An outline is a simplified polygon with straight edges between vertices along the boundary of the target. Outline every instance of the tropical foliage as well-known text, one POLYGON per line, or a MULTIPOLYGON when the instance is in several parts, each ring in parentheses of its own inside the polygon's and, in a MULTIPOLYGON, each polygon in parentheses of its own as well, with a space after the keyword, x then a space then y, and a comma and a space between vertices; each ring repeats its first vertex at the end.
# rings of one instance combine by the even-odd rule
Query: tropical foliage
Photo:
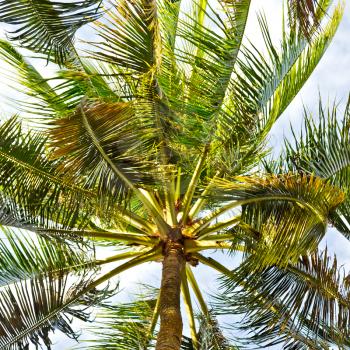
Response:
POLYGON ((321 104, 318 123, 305 115, 305 136, 287 142, 280 160, 267 161, 267 138, 272 127, 296 96, 316 67, 334 36, 343 14, 345 4, 329 1, 286 1, 281 44, 274 45, 265 16, 258 16, 265 47, 265 52, 243 39, 251 1, 93 0, 53 1, 49 0, 0 0, 0 21, 6 24, 9 41, 0 40, 0 58, 7 67, 18 115, 2 117, 0 128, 0 228, 0 345, 1 349, 29 349, 30 344, 51 348, 50 332, 57 329, 78 340, 71 317, 91 322, 91 310, 96 314, 94 327, 85 326, 83 346, 93 349, 165 349, 230 350, 253 344, 264 347, 277 344, 284 349, 307 349, 350 348, 350 307, 349 278, 332 258, 317 249, 331 223, 346 237, 350 238, 349 106, 343 118, 338 118, 336 107, 327 112, 321 104), (129 303, 119 303, 115 279, 121 273, 148 262, 162 263, 161 288, 144 287, 142 293, 129 303), (197 282, 197 264, 219 273, 221 286, 209 304, 202 285, 197 282), (77 43, 74 38, 78 29, 87 23, 85 35, 89 40, 77 43), (35 68, 41 63, 50 67, 50 77, 35 68), (188 324, 184 333, 181 300, 185 307, 188 324), (230 268, 234 253, 241 261, 235 269, 230 268), (228 325, 224 328, 220 321, 223 314, 228 325), (216 251, 226 252, 218 260, 216 251))

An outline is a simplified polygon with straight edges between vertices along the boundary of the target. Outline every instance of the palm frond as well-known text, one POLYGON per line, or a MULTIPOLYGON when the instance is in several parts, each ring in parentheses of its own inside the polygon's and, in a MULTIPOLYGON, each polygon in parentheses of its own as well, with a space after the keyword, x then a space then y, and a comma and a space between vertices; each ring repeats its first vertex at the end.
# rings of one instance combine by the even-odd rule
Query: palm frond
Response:
POLYGON ((287 173, 289 174, 272 175, 244 176, 235 177, 231 180, 221 179, 216 178, 215 182, 218 192, 218 196, 229 201, 233 200, 238 201, 238 205, 243 205, 256 202, 276 200, 277 201, 289 201, 298 203, 303 207, 307 208, 313 212, 321 218, 326 216, 328 212, 335 209, 344 199, 344 195, 341 190, 318 177, 299 174, 287 173))
POLYGON ((87 308, 95 303, 99 303, 107 297, 111 296, 112 292, 107 289, 99 291, 95 289, 88 292, 88 286, 92 279, 84 275, 76 279, 75 283, 68 282, 68 276, 60 272, 44 276, 40 276, 25 282, 18 282, 11 286, 0 291, 0 344, 1 348, 11 350, 28 348, 30 342, 39 347, 41 342, 49 349, 51 349, 51 342, 48 334, 56 328, 72 338, 77 339, 78 334, 74 332, 70 325, 70 318, 67 316, 73 316, 85 321, 89 321, 89 315, 87 312, 87 308))
POLYGON ((66 108, 57 98, 57 95, 49 84, 28 60, 13 47, 10 42, 4 40, 0 40, 0 59, 10 65, 16 71, 16 78, 11 79, 15 81, 9 85, 14 89, 16 89, 16 83, 21 85, 20 91, 24 93, 28 96, 35 99, 35 102, 33 102, 29 105, 20 99, 16 100, 18 103, 17 108, 21 105, 23 109, 27 110, 29 109, 37 114, 45 115, 54 113, 55 112, 60 112, 66 108))
MULTIPOLYGON (((285 141, 285 151, 278 163, 281 169, 287 168, 291 170, 310 174, 314 174, 329 181, 343 190, 347 196, 350 189, 349 175, 350 159, 349 137, 348 133, 350 116, 350 108, 349 101, 345 109, 343 119, 339 119, 338 110, 335 104, 327 110, 323 107, 320 101, 318 113, 319 121, 315 122, 312 117, 305 112, 304 117, 305 122, 301 139, 295 136, 293 142, 289 141, 285 141)), ((331 223, 348 238, 350 237, 350 206, 349 201, 346 195, 346 200, 331 214, 331 223)))
MULTIPOLYGON (((46 115, 46 123, 48 118, 55 119, 69 115, 74 111, 84 98, 100 99, 107 102, 115 102, 121 100, 120 91, 116 90, 114 92, 109 83, 105 80, 103 72, 95 62, 87 59, 81 59, 82 66, 80 70, 72 69, 65 69, 57 72, 55 77, 48 80, 53 83, 59 82, 52 90, 56 97, 54 103, 62 107, 62 111, 56 111, 56 114, 52 114, 46 115)), ((30 102, 29 107, 32 105, 30 102)))
MULTIPOLYGON (((268 59, 254 46, 250 49, 246 47, 241 50, 241 55, 236 65, 231 79, 227 88, 226 95, 221 108, 216 112, 215 131, 210 138, 212 142, 212 166, 224 173, 233 175, 246 172, 253 168, 264 156, 264 142, 267 134, 276 120, 284 111, 306 81, 321 58, 334 34, 339 23, 343 9, 339 4, 325 28, 316 35, 312 44, 296 30, 285 31, 280 51, 273 45, 266 20, 262 15, 260 19, 260 24, 268 54, 268 59)), ((319 2, 317 10, 320 15, 320 20, 326 17, 326 12, 331 4, 329 0, 319 2)), ((202 74, 203 81, 195 86, 209 85, 213 78, 207 78, 202 74)), ((207 90, 213 91, 215 85, 207 90)))
MULTIPOLYGON (((24 217, 19 223, 25 224, 25 217, 29 218, 27 224, 39 223, 43 224, 53 220, 64 226, 73 226, 86 215, 91 207, 88 202, 92 197, 92 193, 68 181, 57 174, 58 163, 48 159, 46 153, 46 137, 39 133, 30 132, 24 133, 21 125, 15 116, 0 125, 0 184, 1 200, 4 204, 3 211, 9 214, 12 207, 19 209, 13 212, 13 220, 16 215, 24 217), (84 208, 80 205, 84 202, 84 208)), ((16 219, 11 225, 16 226, 16 219)))
POLYGON ((223 284, 227 289, 219 298, 221 305, 217 304, 219 312, 245 315, 243 321, 238 327, 242 330, 251 334, 245 340, 247 344, 252 342, 265 347, 276 345, 283 346, 283 349, 305 349, 309 347, 316 349, 324 349, 336 345, 342 348, 346 348, 350 345, 349 338, 349 316, 350 308, 348 278, 338 266, 336 259, 328 258, 327 250, 320 254, 317 251, 309 256, 301 257, 296 265, 291 264, 282 269, 272 266, 257 274, 250 270, 248 265, 243 264, 224 279, 223 284))
POLYGON ((93 327, 91 331, 95 339, 89 340, 84 340, 89 344, 83 348, 95 350, 112 349, 128 350, 132 349, 139 350, 154 349, 156 336, 150 333, 150 327, 153 314, 156 306, 158 291, 154 288, 147 287, 144 293, 139 294, 134 302, 122 303, 98 309, 96 321, 100 328, 93 327))
MULTIPOLYGON (((267 97, 272 96, 268 109, 270 118, 277 119, 283 112, 301 89, 308 79, 320 61, 332 40, 337 30, 342 18, 344 11, 344 3, 339 2, 332 14, 327 15, 325 11, 322 11, 322 17, 328 18, 328 21, 309 45, 296 56, 297 58, 292 66, 285 65, 285 61, 280 65, 282 74, 276 74, 278 78, 270 80, 269 85, 264 88, 263 99, 267 102, 267 97), (280 81, 276 87, 272 87, 279 81, 280 81)), ((322 9, 328 1, 326 0, 318 3, 322 9)), ((288 51, 293 52, 293 44, 288 48, 287 44, 285 53, 288 51)), ((285 60, 289 54, 281 54, 285 60)), ((289 39, 292 41, 293 36, 289 39)), ((296 49, 300 44, 296 46, 296 49)))
MULTIPOLYGON (((237 78, 232 88, 232 99, 237 106, 232 111, 244 112, 254 116, 254 123, 252 127, 256 128, 254 134, 265 137, 277 118, 281 115, 303 86, 319 62, 331 41, 341 20, 344 9, 343 3, 339 3, 323 28, 310 43, 303 37, 292 31, 285 32, 280 51, 273 45, 265 17, 260 17, 260 24, 266 46, 268 50, 269 58, 265 58, 254 46, 250 49, 246 48, 243 52, 244 56, 237 71, 237 78)), ((319 3, 321 8, 330 3, 325 0, 319 3)), ((322 13, 324 18, 326 13, 322 13)))
POLYGON ((86 59, 82 59, 83 72, 79 75, 77 71, 72 71, 70 76, 70 71, 66 72, 62 72, 67 81, 68 82, 76 76, 76 80, 83 82, 82 91, 86 90, 85 96, 88 96, 100 98, 101 100, 114 102, 127 99, 128 93, 123 90, 123 87, 118 80, 118 74, 108 74, 109 65, 97 61, 86 59))
POLYGON ((237 350, 237 347, 229 344, 229 342, 223 334, 218 322, 216 318, 213 314, 213 311, 207 315, 199 315, 199 326, 198 337, 200 345, 200 350, 237 350))
POLYGON ((61 168, 61 172, 75 179, 86 178, 85 188, 98 191, 101 199, 109 198, 117 201, 125 197, 135 186, 139 186, 152 180, 151 173, 151 164, 153 152, 152 143, 153 129, 146 124, 142 126, 142 120, 134 118, 134 109, 132 103, 117 103, 85 102, 79 106, 71 116, 53 121, 53 127, 50 131, 51 146, 53 149, 52 158, 64 159, 61 168))
POLYGON ((160 39, 157 18, 157 5, 155 1, 148 1, 139 0, 132 2, 125 1, 118 3, 110 2, 110 8, 105 19, 98 24, 99 35, 103 40, 97 43, 92 43, 98 50, 91 53, 96 59, 108 62, 132 72, 137 76, 147 73, 159 65, 160 55, 160 39))
MULTIPOLYGON (((77 210, 73 213, 66 213, 67 206, 63 206, 60 208, 46 208, 40 205, 23 207, 20 205, 10 197, 4 196, 4 194, 0 192, 0 225, 14 228, 27 230, 49 238, 56 238, 56 236, 49 237, 45 232, 52 230, 60 230, 72 227, 80 228, 85 227, 90 224, 88 216, 77 210)), ((85 245, 89 241, 81 239, 74 241, 77 243, 85 245)), ((65 239, 59 239, 62 241, 65 239)))
POLYGON ((205 144, 209 142, 216 127, 216 122, 222 112, 221 108, 224 103, 240 47, 250 5, 250 1, 242 1, 233 5, 219 0, 220 12, 214 10, 206 1, 199 3, 193 2, 194 13, 178 13, 179 9, 174 4, 166 6, 169 14, 165 16, 173 25, 172 33, 164 35, 170 42, 165 45, 159 83, 166 96, 169 105, 174 114, 173 118, 174 128, 174 140, 188 147, 186 153, 192 153, 195 148, 197 153, 201 152, 205 144), (198 12, 206 18, 198 18, 198 12), (205 3, 208 9, 201 8, 205 3), (211 22, 204 25, 204 20, 211 22), (182 44, 175 45, 176 40, 182 44))
MULTIPOLYGON (((230 345, 228 340, 223 335, 217 320, 212 312, 208 315, 204 315, 202 314, 198 316, 199 329, 198 334, 198 340, 199 344, 197 350, 239 350, 235 345, 230 345)), ((189 338, 185 337, 182 344, 181 350, 194 350, 195 348, 192 342, 189 338)))
MULTIPOLYGON (((241 231, 242 235, 246 240, 246 232, 254 235, 258 242, 252 253, 249 240, 244 242, 248 253, 254 258, 257 269, 273 265, 284 266, 292 261, 296 262, 300 255, 314 250, 325 234, 329 212, 335 209, 344 199, 342 192, 318 178, 294 175, 267 176, 265 180, 243 177, 240 183, 231 184, 232 188, 227 180, 220 182, 227 190, 227 194, 223 198, 231 198, 237 201, 227 205, 232 207, 242 204, 242 213, 238 231, 241 231)), ((222 187, 219 182, 218 188, 222 187)))
POLYGON ((326 8, 322 8, 318 7, 319 1, 317 0, 310 0, 306 1, 302 0, 289 0, 288 4, 289 6, 289 26, 293 28, 299 26, 301 31, 305 37, 311 40, 312 36, 312 32, 320 26, 320 21, 319 16, 322 11, 326 12, 326 8))
POLYGON ((73 43, 75 33, 79 28, 85 24, 95 20, 99 17, 98 8, 102 0, 74 0, 69 2, 44 0, 4 0, 0 2, 0 21, 15 26, 9 36, 12 41, 19 41, 20 45, 33 51, 43 53, 47 55, 48 59, 52 59, 60 64, 64 64, 74 52, 73 43))
POLYGON ((121 68, 110 63, 99 60, 83 57, 81 60, 81 66, 79 70, 71 68, 62 70, 58 72, 56 78, 58 81, 63 80, 55 89, 61 100, 74 109, 84 97, 93 98, 97 98, 103 101, 108 102, 130 101, 136 95, 136 85, 134 80, 134 76, 130 73, 123 74, 121 68))
POLYGON ((304 112, 304 126, 300 139, 294 134, 293 141, 285 141, 286 155, 285 153, 286 162, 284 166, 295 171, 307 173, 312 173, 320 177, 330 181, 344 190, 348 187, 348 183, 346 170, 350 162, 347 143, 349 137, 348 132, 350 117, 349 103, 346 107, 341 119, 339 121, 339 110, 335 104, 327 110, 322 105, 321 100, 319 106, 317 116, 318 120, 317 123, 305 109, 304 112))
POLYGON ((243 208, 242 218, 237 230, 239 233, 234 239, 235 244, 232 248, 237 244, 244 243, 245 251, 248 255, 249 259, 253 260, 257 270, 272 265, 283 266, 288 263, 297 261, 300 255, 308 253, 316 249, 326 232, 327 225, 319 220, 316 216, 311 215, 306 211, 300 208, 286 204, 275 204, 271 205, 259 205, 243 208), (251 240, 247 236, 247 232, 254 233, 259 238, 254 250, 252 253, 251 240), (243 236, 242 242, 238 237, 243 236))
POLYGON ((30 278, 51 272, 65 269, 68 271, 76 271, 90 265, 92 268, 94 259, 93 254, 87 254, 61 242, 46 239, 42 237, 31 238, 26 231, 16 231, 8 227, 4 227, 0 226, 0 231, 2 234, 0 238, 0 286, 12 283, 16 281, 30 278))
POLYGON ((181 1, 176 1, 162 0, 158 2, 158 12, 159 28, 162 38, 162 64, 164 64, 164 59, 166 60, 166 64, 171 63, 177 63, 173 60, 175 59, 174 51, 176 43, 177 32, 178 22, 179 24, 181 1))
MULTIPOLYGON (((180 21, 177 33, 178 37, 181 38, 196 48, 192 55, 191 51, 185 52, 187 46, 185 44, 182 52, 179 47, 177 54, 179 59, 190 65, 192 69, 192 73, 187 83, 187 103, 191 104, 195 107, 199 108, 201 104, 203 109, 203 116, 217 113, 224 101, 240 48, 251 2, 247 0, 232 4, 226 1, 219 1, 220 12, 213 9, 209 3, 207 4, 208 10, 199 8, 198 11, 203 13, 209 23, 200 23, 200 19, 195 17, 189 18, 180 21), (196 55, 199 49, 200 55, 196 55), (216 26, 216 31, 212 28, 216 26), (207 106, 203 106, 204 101, 207 106)), ((194 3, 194 7, 200 7, 200 4, 194 3)))
POLYGON ((15 72, 14 76, 7 72, 4 74, 9 76, 9 86, 13 89, 26 95, 30 100, 23 99, 23 96, 13 98, 16 104, 16 108, 30 115, 28 122, 37 125, 44 126, 47 120, 64 116, 72 112, 85 96, 107 100, 118 101, 125 94, 118 88, 113 86, 112 82, 115 86, 115 81, 107 82, 106 77, 110 79, 115 76, 106 74, 104 66, 100 63, 86 59, 81 59, 81 66, 79 70, 67 69, 57 71, 53 77, 46 79, 37 71, 30 61, 15 49, 10 42, 4 40, 0 40, 0 58, 9 65, 15 72))
POLYGON ((145 233, 133 232, 127 231, 127 232, 112 230, 111 231, 98 228, 97 230, 91 230, 87 229, 81 230, 73 229, 45 228, 37 228, 36 233, 48 238, 54 238, 60 241, 69 241, 81 243, 90 241, 96 243, 96 244, 109 241, 113 246, 120 245, 124 245, 124 247, 131 246, 140 246, 144 247, 156 245, 159 241, 159 239, 154 237, 150 237, 145 233))
POLYGON ((91 52, 91 56, 100 62, 105 62, 110 66, 106 76, 116 81, 112 75, 117 76, 121 91, 120 95, 124 101, 134 101, 135 114, 143 120, 147 120, 154 129, 154 142, 159 145, 161 151, 158 158, 161 163, 166 164, 168 160, 173 161, 172 157, 176 158, 176 151, 172 148, 171 137, 175 132, 176 128, 173 124, 174 114, 168 106, 166 92, 160 84, 163 58, 163 39, 160 33, 160 26, 158 15, 158 5, 156 1, 148 1, 138 0, 134 2, 123 2, 116 4, 112 2, 107 16, 107 20, 98 24, 98 29, 100 36, 103 40, 99 43, 90 43, 98 49, 91 52))

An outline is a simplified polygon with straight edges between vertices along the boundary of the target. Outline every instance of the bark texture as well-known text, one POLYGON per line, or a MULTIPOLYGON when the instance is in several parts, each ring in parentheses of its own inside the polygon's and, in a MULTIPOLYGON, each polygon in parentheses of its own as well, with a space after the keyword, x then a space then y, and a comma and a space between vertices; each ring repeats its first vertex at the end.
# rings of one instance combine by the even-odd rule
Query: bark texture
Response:
POLYGON ((183 324, 180 308, 180 298, 181 274, 185 265, 185 259, 183 249, 183 245, 175 242, 167 242, 163 263, 161 288, 160 297, 160 328, 157 341, 156 350, 179 350, 181 344, 183 324))

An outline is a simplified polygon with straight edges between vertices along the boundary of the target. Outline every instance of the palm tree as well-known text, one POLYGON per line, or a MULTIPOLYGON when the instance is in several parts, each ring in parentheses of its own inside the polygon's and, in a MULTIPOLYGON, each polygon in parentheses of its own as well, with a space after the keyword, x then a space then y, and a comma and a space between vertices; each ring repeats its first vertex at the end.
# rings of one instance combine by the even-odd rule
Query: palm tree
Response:
POLYGON ((316 251, 330 222, 349 238, 348 166, 350 158, 348 136, 348 111, 341 126, 335 117, 321 119, 318 127, 306 118, 307 139, 286 146, 287 155, 276 163, 266 161, 266 138, 272 126, 292 101, 314 70, 331 41, 341 20, 345 4, 332 5, 331 1, 287 1, 281 46, 273 45, 264 15, 259 18, 267 54, 263 54, 251 44, 242 45, 250 4, 250 0, 209 2, 205 0, 191 2, 138 0, 128 1, 74 0, 69 2, 44 0, 0 0, 0 20, 10 26, 9 39, 55 68, 54 76, 46 80, 33 65, 34 58, 28 59, 8 41, 0 41, 0 56, 16 73, 17 106, 26 121, 15 115, 0 124, 0 222, 5 240, 0 242, 0 349, 28 349, 30 343, 51 347, 50 332, 57 328, 71 337, 78 338, 70 323, 70 316, 89 321, 89 306, 97 307, 99 325, 89 349, 237 349, 221 330, 217 317, 223 314, 245 314, 239 326, 258 345, 282 344, 285 349, 324 349, 335 344, 344 349, 350 346, 349 330, 350 316, 349 280, 326 253, 316 251), (105 301, 118 292, 109 281, 123 272, 150 261, 162 263, 161 287, 157 289, 147 286, 135 301, 127 304, 110 304, 105 301), (219 272, 223 288, 209 307, 196 278, 196 267, 200 263, 219 272), (85 23, 93 23, 91 39, 78 47, 74 43, 75 32, 85 23), (184 337, 180 302, 181 294, 187 314, 191 337, 184 337), (241 264, 233 270, 224 265, 235 251, 242 255, 241 264), (222 261, 204 255, 215 250, 226 251, 229 257, 222 261), (197 313, 194 308, 194 297, 201 309, 197 313), (96 256, 101 249, 106 255, 101 259, 96 256))

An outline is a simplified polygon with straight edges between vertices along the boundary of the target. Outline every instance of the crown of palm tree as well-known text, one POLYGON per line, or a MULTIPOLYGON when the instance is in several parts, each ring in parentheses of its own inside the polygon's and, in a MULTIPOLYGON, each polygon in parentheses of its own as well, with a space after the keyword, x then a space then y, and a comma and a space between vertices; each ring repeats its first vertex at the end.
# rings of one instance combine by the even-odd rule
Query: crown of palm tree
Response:
POLYGON ((251 344, 266 346, 279 344, 284 349, 324 349, 336 345, 343 349, 350 346, 349 324, 350 316, 349 281, 335 261, 317 250, 330 222, 346 237, 350 237, 349 176, 348 108, 343 122, 338 121, 335 109, 327 114, 321 106, 319 126, 306 116, 305 138, 292 144, 287 142, 280 161, 266 162, 266 138, 271 128, 303 86, 317 65, 334 36, 344 10, 343 2, 332 7, 332 0, 288 1, 283 20, 283 36, 280 46, 273 45, 266 19, 261 15, 259 21, 266 48, 266 56, 251 44, 242 44, 251 1, 202 0, 187 2, 164 0, 75 0, 70 2, 45 0, 0 0, 0 21, 8 24, 10 41, 0 40, 0 58, 16 72, 14 86, 22 94, 15 105, 26 117, 26 124, 17 114, 0 123, 0 226, 5 239, 0 247, 0 349, 28 349, 30 344, 51 346, 49 333, 56 328, 76 339, 78 335, 71 328, 69 315, 88 321, 90 306, 98 310, 94 338, 88 347, 92 349, 223 350, 251 344), (162 282, 159 289, 148 287, 134 302, 112 305, 105 301, 118 292, 108 281, 130 269, 151 261, 162 262, 162 282), (221 275, 221 288, 209 306, 196 277, 196 267, 200 263, 221 275), (12 44, 10 40, 56 66, 53 77, 47 80, 12 44), (224 314, 245 316, 238 324, 229 318, 231 326, 242 330, 247 339, 226 339, 217 317, 224 314), (86 23, 93 23, 94 36, 78 50, 74 40, 75 32, 86 23), (190 336, 182 336, 181 294, 186 309, 190 336), (240 253, 242 263, 232 270, 225 265, 235 251, 240 253), (221 261, 206 254, 218 250, 228 252, 227 258, 221 261), (103 249, 110 255, 98 259, 98 252, 103 249))

